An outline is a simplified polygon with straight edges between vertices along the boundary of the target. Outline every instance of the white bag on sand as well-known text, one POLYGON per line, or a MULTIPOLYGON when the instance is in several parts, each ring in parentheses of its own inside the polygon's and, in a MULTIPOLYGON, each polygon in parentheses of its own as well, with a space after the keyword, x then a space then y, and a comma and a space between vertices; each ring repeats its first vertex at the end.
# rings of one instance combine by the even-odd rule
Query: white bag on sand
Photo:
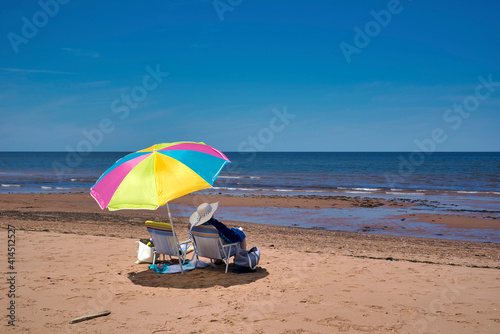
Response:
POLYGON ((145 263, 153 263, 154 253, 154 247, 151 247, 147 245, 144 241, 150 242, 146 239, 142 240, 136 242, 140 243, 139 244, 138 253, 138 260, 134 263, 138 264, 145 263))

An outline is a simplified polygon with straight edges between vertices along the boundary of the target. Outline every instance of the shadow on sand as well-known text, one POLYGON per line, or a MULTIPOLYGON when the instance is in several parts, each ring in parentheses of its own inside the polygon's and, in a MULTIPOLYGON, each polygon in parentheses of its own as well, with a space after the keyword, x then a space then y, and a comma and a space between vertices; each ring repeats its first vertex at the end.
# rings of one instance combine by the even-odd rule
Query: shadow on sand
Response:
POLYGON ((266 269, 259 266, 256 272, 239 274, 231 272, 233 266, 230 263, 227 275, 225 272, 225 265, 220 265, 215 268, 211 266, 203 269, 196 269, 183 274, 179 273, 171 274, 160 274, 151 269, 144 267, 144 271, 134 272, 130 272, 126 275, 133 284, 148 287, 176 288, 181 289, 202 289, 217 286, 227 287, 252 283, 269 275, 266 269))

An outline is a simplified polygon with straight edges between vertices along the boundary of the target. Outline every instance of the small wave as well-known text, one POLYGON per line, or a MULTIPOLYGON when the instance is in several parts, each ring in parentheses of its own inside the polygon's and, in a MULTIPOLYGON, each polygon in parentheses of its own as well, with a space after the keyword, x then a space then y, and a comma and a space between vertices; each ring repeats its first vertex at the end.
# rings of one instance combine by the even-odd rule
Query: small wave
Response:
POLYGON ((354 190, 360 191, 364 191, 371 192, 383 190, 379 188, 351 188, 354 190))
POLYGON ((337 190, 341 190, 341 192, 355 192, 356 190, 356 194, 358 192, 373 192, 382 191, 385 189, 379 188, 372 188, 354 187, 337 187, 332 189, 337 190))
POLYGON ((2 187, 22 187, 22 185, 14 184, 1 184, 2 187))
POLYGON ((260 179, 263 177, 253 176, 220 176, 217 178, 226 179, 260 179))
POLYGON ((55 189, 62 190, 71 190, 71 188, 61 187, 55 187, 55 189))
POLYGON ((316 193, 319 191, 315 190, 311 190, 295 189, 273 188, 243 188, 223 187, 212 187, 212 189, 219 190, 243 191, 266 192, 307 192, 316 193))
POLYGON ((265 189, 261 189, 245 188, 240 188, 222 187, 212 187, 212 189, 219 190, 227 190, 244 191, 262 191, 265 189))
POLYGON ((303 190, 299 190, 303 192, 318 193, 325 193, 329 191, 327 190, 312 190, 307 189, 303 190))
POLYGON ((491 195, 500 195, 500 192, 490 191, 480 192, 482 191, 456 191, 456 193, 461 194, 465 194, 482 195, 486 195, 484 196, 491 195))
POLYGON ((94 182, 98 179, 96 178, 90 177, 88 178, 73 178, 69 180, 72 182, 94 182))
POLYGON ((42 186, 39 188, 44 189, 52 189, 55 187, 47 186, 42 186))
MULTIPOLYGON (((356 188, 338 187, 334 189, 302 189, 280 188, 247 188, 225 187, 212 187, 211 189, 217 190, 238 191, 268 192, 282 193, 286 192, 297 193, 329 193, 331 192, 357 194, 366 194, 381 191, 384 189, 376 188, 356 188)), ((403 193, 397 193, 400 194, 405 194, 403 193)))
POLYGON ((385 192, 385 194, 389 194, 402 195, 422 195, 418 193, 415 193, 403 192, 397 191, 399 192, 385 192))
MULTIPOLYGON (((315 189, 307 188, 303 189, 299 188, 275 188, 261 187, 254 183, 255 188, 241 187, 212 187, 213 190, 243 192, 251 192, 260 193, 264 192, 273 193, 315 193, 319 195, 321 193, 332 193, 355 194, 370 194, 377 193, 389 195, 414 196, 422 196, 432 194, 434 190, 414 189, 389 189, 391 190, 380 188, 365 188, 343 187, 338 187, 327 189, 315 189)), ((500 195, 500 192, 488 192, 480 193, 482 192, 457 191, 452 193, 471 194, 479 195, 483 194, 500 195)), ((443 195, 452 194, 442 191, 437 192, 443 195)))

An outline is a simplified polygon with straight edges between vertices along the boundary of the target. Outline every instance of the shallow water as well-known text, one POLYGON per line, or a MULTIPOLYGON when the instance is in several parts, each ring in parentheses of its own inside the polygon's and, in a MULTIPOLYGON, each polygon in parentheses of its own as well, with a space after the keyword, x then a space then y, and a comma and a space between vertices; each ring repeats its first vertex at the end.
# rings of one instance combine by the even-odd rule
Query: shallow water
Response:
MULTIPOLYGON (((371 208, 334 208, 312 209, 265 207, 226 206, 220 208, 217 212, 217 218, 222 221, 227 220, 276 225, 355 232, 359 232, 419 237, 500 243, 500 231, 488 229, 476 229, 450 228, 443 224, 432 224, 420 221, 411 214, 436 214, 436 209, 423 206, 404 208, 375 207, 371 208), (404 221, 399 217, 395 216, 406 216, 404 221)), ((193 211, 193 206, 174 204, 170 204, 170 209, 175 216, 189 217, 193 211)), ((439 214, 457 214, 442 209, 439 214)), ((498 214, 493 213, 497 218, 498 214)))

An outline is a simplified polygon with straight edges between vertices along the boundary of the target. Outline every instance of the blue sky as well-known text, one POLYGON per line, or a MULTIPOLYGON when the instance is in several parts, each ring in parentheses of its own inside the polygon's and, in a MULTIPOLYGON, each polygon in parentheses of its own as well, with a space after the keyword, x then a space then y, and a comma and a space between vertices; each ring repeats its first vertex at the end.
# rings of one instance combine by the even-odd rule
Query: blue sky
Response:
POLYGON ((225 151, 399 151, 429 150, 442 151, 500 151, 500 3, 496 1, 430 1, 425 0, 353 1, 164 0, 128 1, 72 1, 64 0, 20 1, 8 0, 0 4, 0 151, 133 151, 158 143, 184 140, 201 141, 225 151))

